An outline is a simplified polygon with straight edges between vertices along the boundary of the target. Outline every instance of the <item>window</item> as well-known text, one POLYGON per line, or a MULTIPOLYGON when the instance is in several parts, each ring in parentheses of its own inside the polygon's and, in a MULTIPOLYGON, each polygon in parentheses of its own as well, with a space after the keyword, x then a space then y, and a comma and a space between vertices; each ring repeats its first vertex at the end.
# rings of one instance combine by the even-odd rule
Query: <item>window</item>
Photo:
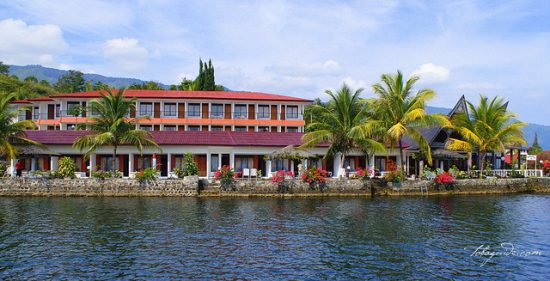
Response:
POLYGON ((298 106, 287 106, 286 109, 286 118, 289 119, 298 119, 298 106))
POLYGON ((211 129, 211 131, 223 131, 223 126, 212 126, 211 129))
MULTIPOLYGON (((113 158, 112 156, 103 156, 101 159, 101 164, 102 170, 106 171, 110 171, 112 170, 113 160, 112 162, 113 158)), ((119 157, 115 158, 115 167, 120 167, 119 164, 119 157)), ((117 168, 116 170, 118 170, 117 168)))
POLYGON ((246 119, 247 117, 247 106, 242 104, 239 104, 234 106, 234 118, 237 119, 246 119))
POLYGON ((152 131, 152 126, 150 125, 141 125, 140 128, 142 130, 148 131, 148 132, 152 131))
POLYGON ((61 106, 60 104, 56 104, 55 107, 55 116, 57 117, 61 117, 61 106))
POLYGON ((217 154, 211 154, 211 159, 210 163, 211 163, 210 171, 213 172, 217 171, 219 166, 222 166, 218 164, 219 160, 220 160, 217 154))
POLYGON ((164 116, 169 117, 176 117, 177 115, 177 107, 176 103, 164 103, 164 116))
POLYGON ((80 106, 80 102, 67 102, 67 116, 79 115, 77 111, 76 113, 76 109, 80 106))
POLYGON ((287 132, 298 132, 298 127, 287 127, 287 132))
POLYGON ((242 132, 246 132, 247 130, 246 126, 235 126, 235 131, 242 132))
POLYGON ((210 117, 213 118, 223 118, 224 116, 224 108, 223 104, 212 104, 211 106, 211 110, 210 117))
POLYGON ((74 124, 67 124, 67 130, 72 131, 76 130, 76 125, 74 124))
POLYGON ((166 131, 176 131, 177 129, 175 125, 164 125, 163 130, 166 131))
POLYGON ((201 109, 200 108, 200 104, 198 103, 189 103, 188 105, 187 116, 190 117, 198 117, 202 116, 200 114, 201 109))
POLYGON ((188 131, 200 131, 200 126, 188 126, 188 131))
POLYGON ((152 116, 153 114, 153 104, 151 103, 140 103, 139 108, 139 116, 152 116))
POLYGON ((244 168, 253 168, 253 158, 251 157, 235 157, 235 171, 238 172, 242 172, 244 168))
POLYGON ((152 167, 152 156, 141 156, 143 157, 139 157, 137 163, 137 169, 135 170, 140 171, 152 167))
POLYGON ((34 120, 40 119, 40 116, 39 107, 34 107, 33 110, 33 115, 32 115, 34 120))
POLYGON ((268 127, 258 127, 258 131, 261 132, 269 132, 270 130, 270 128, 268 127))
POLYGON ((268 119, 271 117, 270 114, 270 109, 269 105, 259 105, 258 108, 258 119, 268 119))

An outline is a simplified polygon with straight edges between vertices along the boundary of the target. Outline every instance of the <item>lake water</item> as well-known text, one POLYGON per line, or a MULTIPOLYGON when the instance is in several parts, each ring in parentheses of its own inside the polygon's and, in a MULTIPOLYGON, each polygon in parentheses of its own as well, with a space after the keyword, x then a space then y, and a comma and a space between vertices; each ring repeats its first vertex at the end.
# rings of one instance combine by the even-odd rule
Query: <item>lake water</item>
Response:
POLYGON ((264 280, 397 280, 453 280, 457 279, 488 280, 542 280, 550 278, 550 195, 515 195, 511 196, 486 196, 383 198, 272 199, 132 198, 0 198, 0 280, 115 280, 139 279, 264 280), (491 259, 485 255, 490 251, 500 253, 491 259), (489 248, 483 253, 481 245, 489 248))

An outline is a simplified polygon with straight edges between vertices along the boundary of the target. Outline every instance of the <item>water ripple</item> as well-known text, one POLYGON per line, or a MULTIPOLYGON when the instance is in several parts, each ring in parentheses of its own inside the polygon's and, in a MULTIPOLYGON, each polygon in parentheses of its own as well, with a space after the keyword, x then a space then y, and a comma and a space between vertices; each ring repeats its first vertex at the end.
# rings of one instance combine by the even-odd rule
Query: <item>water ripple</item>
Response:
POLYGON ((514 196, 353 199, 348 198, 283 200, 271 199, 130 198, 0 198, 0 280, 150 280, 198 279, 203 280, 429 280, 540 280, 550 276, 548 267, 550 248, 550 196, 518 195, 514 196), (501 243, 511 243, 520 251, 541 251, 541 255, 495 257, 482 266, 484 258, 470 256, 478 246, 486 245, 498 250, 501 243))

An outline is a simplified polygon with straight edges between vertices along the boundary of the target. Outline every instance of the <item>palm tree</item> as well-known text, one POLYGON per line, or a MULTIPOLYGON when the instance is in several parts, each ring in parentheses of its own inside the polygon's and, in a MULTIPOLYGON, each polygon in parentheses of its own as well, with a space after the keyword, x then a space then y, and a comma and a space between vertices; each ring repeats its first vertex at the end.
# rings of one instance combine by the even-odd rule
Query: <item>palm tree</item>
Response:
POLYGON ((384 151, 385 148, 383 144, 370 138, 365 129, 365 122, 368 116, 368 108, 360 101, 361 88, 354 92, 344 83, 341 88, 335 93, 329 90, 324 92, 332 99, 326 104, 318 103, 310 107, 312 122, 306 126, 307 132, 302 138, 303 143, 301 147, 311 147, 325 142, 330 144, 329 148, 325 157, 341 153, 340 166, 340 170, 343 168, 345 157, 352 149, 357 148, 366 151, 366 146, 376 151, 384 151))
POLYGON ((25 108, 22 108, 15 110, 10 103, 13 100, 17 97, 17 93, 8 94, 2 91, 0 94, 0 154, 8 160, 15 159, 17 154, 17 150, 14 144, 29 144, 40 145, 40 144, 26 138, 25 129, 33 129, 37 127, 32 120, 25 120, 14 122, 17 118, 20 111, 29 110, 25 108))
POLYGON ((91 109, 94 115, 88 117, 89 122, 81 125, 88 127, 94 133, 78 137, 73 143, 73 147, 82 150, 87 149, 85 157, 89 158, 93 152, 102 146, 112 146, 113 150, 112 169, 113 177, 116 172, 115 162, 118 147, 122 145, 135 145, 141 154, 144 146, 158 146, 151 138, 151 134, 144 130, 136 129, 136 120, 132 120, 128 118, 130 113, 135 107, 135 98, 127 99, 123 97, 124 89, 117 90, 115 94, 108 88, 104 88, 100 98, 89 102, 91 109))
POLYGON ((373 131, 384 132, 384 141, 393 148, 397 146, 399 148, 401 173, 405 174, 403 150, 403 137, 408 137, 418 143, 420 148, 425 154, 429 165, 432 161, 431 152, 429 144, 418 129, 433 126, 451 126, 447 117, 441 114, 428 114, 425 110, 425 105, 430 99, 434 98, 436 94, 433 90, 425 88, 413 93, 413 85, 419 80, 419 76, 412 76, 405 82, 402 73, 398 70, 396 75, 388 74, 382 74, 381 79, 382 83, 376 83, 372 87, 378 98, 369 100, 369 102, 374 110, 374 118, 368 121, 369 131, 373 131))
POLYGON ((490 102, 486 96, 480 95, 480 104, 476 107, 472 103, 467 102, 470 113, 462 113, 455 115, 452 119, 453 128, 460 134, 462 139, 450 138, 445 146, 449 149, 472 152, 476 148, 480 154, 480 177, 483 173, 486 155, 490 151, 505 151, 506 147, 512 145, 527 144, 523 136, 522 128, 528 124, 513 119, 517 116, 507 110, 507 106, 500 97, 494 97, 490 102))

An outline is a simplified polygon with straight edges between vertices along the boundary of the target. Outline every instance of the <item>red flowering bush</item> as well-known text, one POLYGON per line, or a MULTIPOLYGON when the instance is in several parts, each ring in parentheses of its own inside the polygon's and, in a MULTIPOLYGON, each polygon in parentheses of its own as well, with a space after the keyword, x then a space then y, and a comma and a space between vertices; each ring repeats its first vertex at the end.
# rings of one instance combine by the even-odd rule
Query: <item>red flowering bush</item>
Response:
POLYGON ((215 172, 215 179, 220 180, 221 186, 221 188, 225 190, 230 189, 228 188, 234 189, 234 185, 235 179, 234 181, 235 174, 234 170, 227 165, 225 165, 215 172))
POLYGON ((397 171, 397 166, 396 162, 388 158, 386 160, 386 171, 397 171))
POLYGON ((546 174, 550 174, 550 160, 545 160, 543 163, 543 173, 546 174))
POLYGON ((326 180, 327 175, 327 171, 324 170, 320 168, 312 167, 304 172, 302 176, 302 181, 310 184, 310 188, 314 190, 316 185, 317 185, 322 189, 326 180))
POLYGON ((289 191, 290 184, 288 180, 293 179, 294 175, 292 171, 287 172, 283 170, 278 170, 273 176, 271 180, 272 182, 277 184, 277 189, 279 193, 284 193, 285 191, 289 191))
POLYGON ((453 176, 452 174, 448 172, 443 172, 445 173, 438 174, 434 179, 435 184, 438 189, 441 187, 445 187, 447 189, 452 189, 453 187, 453 176))
POLYGON ((374 171, 369 168, 367 168, 363 169, 359 168, 356 174, 358 178, 364 181, 365 181, 369 180, 372 175, 375 174, 372 172, 374 171))

